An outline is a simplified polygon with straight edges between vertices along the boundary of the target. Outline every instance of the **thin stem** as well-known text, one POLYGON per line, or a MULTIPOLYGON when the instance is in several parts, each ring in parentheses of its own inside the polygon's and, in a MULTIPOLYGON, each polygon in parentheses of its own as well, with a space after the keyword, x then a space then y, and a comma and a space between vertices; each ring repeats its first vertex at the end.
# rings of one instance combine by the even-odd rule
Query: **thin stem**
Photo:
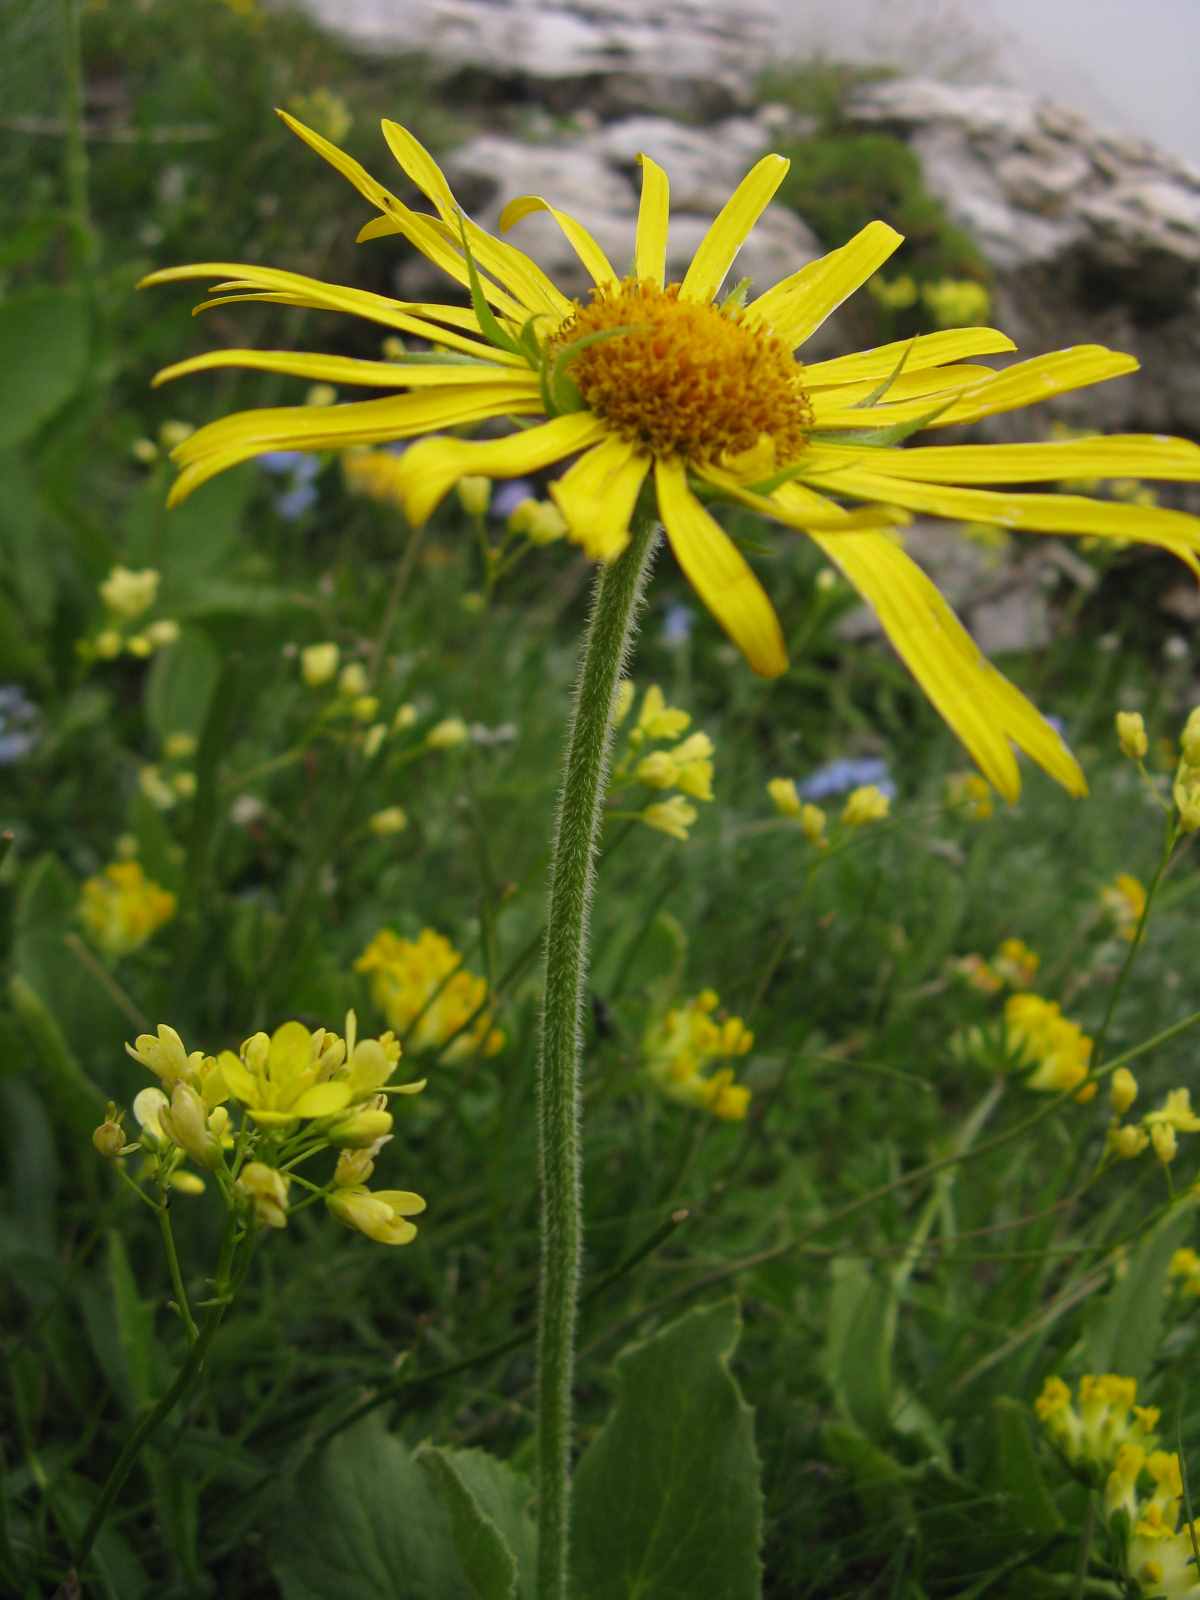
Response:
POLYGON ((138 1422, 121 1451, 96 1502, 74 1554, 74 1567, 82 1569, 113 1505, 146 1442, 201 1375, 209 1348, 244 1274, 251 1247, 251 1239, 240 1232, 235 1219, 231 1217, 223 1239, 214 1281, 215 1295, 208 1305, 204 1321, 173 1383, 160 1399, 138 1422), (243 1259, 236 1273, 232 1271, 238 1246, 244 1243, 243 1259))
POLYGON ((86 274, 94 262, 96 240, 90 213, 88 159, 83 117, 84 96, 80 20, 80 0, 60 0, 59 8, 63 40, 64 143, 63 170, 67 214, 75 234, 74 249, 77 262, 86 274))
POLYGON ((537 1071, 541 1209, 541 1260, 538 1367, 539 1600, 566 1600, 568 1577, 573 1368, 582 1233, 579 1069, 593 868, 609 761, 613 698, 628 652, 658 527, 650 518, 638 521, 628 550, 600 573, 584 646, 563 769, 560 803, 551 858, 542 1037, 537 1071))
POLYGON ((159 1224, 177 1309, 183 1321, 189 1345, 194 1345, 200 1335, 192 1315, 182 1276, 171 1224, 168 1203, 163 1195, 157 1208, 159 1224))

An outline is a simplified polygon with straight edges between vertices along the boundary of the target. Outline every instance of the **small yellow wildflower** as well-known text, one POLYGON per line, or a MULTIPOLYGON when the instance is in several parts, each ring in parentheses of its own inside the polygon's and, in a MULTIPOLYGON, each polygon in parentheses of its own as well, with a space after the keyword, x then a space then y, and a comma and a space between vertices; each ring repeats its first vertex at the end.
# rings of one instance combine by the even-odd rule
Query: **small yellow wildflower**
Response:
POLYGON ((875 785, 863 785, 854 789, 847 798, 840 819, 843 825, 853 827, 865 826, 885 819, 890 813, 890 798, 875 785))
POLYGON ((149 624, 145 631, 145 637, 154 649, 166 648, 178 641, 181 631, 178 622, 169 618, 161 618, 149 624))
POLYGON ((177 794, 163 776, 157 764, 150 763, 142 766, 138 773, 138 784, 141 791, 146 798, 156 809, 166 811, 174 807, 178 799, 177 794))
POLYGON ((690 735, 669 752, 674 768, 674 786, 693 799, 711 801, 713 797, 712 785, 714 748, 712 740, 707 734, 698 731, 690 735))
POLYGON ((988 962, 978 953, 972 953, 958 959, 953 965, 955 971, 967 982, 970 987, 983 994, 996 994, 1004 987, 1004 980, 996 973, 988 962))
POLYGON ((284 1023, 270 1036, 260 1031, 242 1044, 238 1055, 224 1050, 216 1061, 230 1092, 245 1105, 251 1118, 260 1126, 289 1128, 301 1119, 327 1118, 355 1102, 373 1096, 389 1079, 400 1056, 400 1045, 389 1032, 377 1040, 356 1040, 352 1013, 344 1039, 322 1028, 313 1033, 297 1020, 284 1023))
POLYGON ((670 1010, 648 1030, 644 1043, 646 1070, 653 1082, 670 1098, 705 1109, 723 1120, 744 1120, 751 1094, 744 1085, 735 1084, 733 1067, 721 1066, 710 1072, 714 1064, 747 1054, 753 1045, 753 1035, 735 1015, 716 1020, 719 997, 708 988, 686 1003, 670 1010))
POLYGON ((369 694, 370 682, 365 666, 361 662, 355 661, 346 664, 341 670, 338 677, 338 693, 345 699, 354 700, 369 694))
POLYGON ((492 483, 489 478, 477 475, 468 475, 459 480, 457 487, 458 498, 463 509, 470 518, 481 520, 486 517, 491 501, 492 483))
POLYGON ((1181 1247, 1173 1252, 1168 1269, 1168 1280, 1181 1280, 1178 1285, 1180 1292, 1187 1297, 1200 1297, 1200 1254, 1190 1247, 1181 1247))
POLYGON ((1004 1017, 1007 1039, 1022 1068, 1033 1068, 1023 1079, 1026 1088, 1053 1093, 1075 1088, 1087 1078, 1093 1043, 1077 1024, 1063 1017, 1059 1005, 1030 992, 1011 995, 1005 1006, 1004 1017))
POLYGON ((939 328, 946 329, 981 324, 988 316, 991 308, 990 295, 984 285, 968 280, 943 279, 933 283, 924 284, 920 297, 939 328))
POLYGON ((510 533, 526 537, 534 545, 545 546, 559 541, 567 537, 568 529, 566 521, 558 507, 551 501, 527 498, 517 505, 510 516, 507 525, 510 533))
POLYGON ((487 981, 464 968, 463 958, 445 937, 426 927, 415 941, 401 938, 390 929, 380 930, 355 963, 355 970, 369 975, 373 1001, 382 1011, 391 1028, 404 1038, 408 1049, 418 1054, 438 1050, 449 1063, 480 1053, 491 1057, 504 1046, 504 1034, 494 1026, 494 1012, 489 1005, 487 981))
POLYGON ((344 452, 341 457, 343 476, 348 492, 383 505, 399 509, 403 503, 403 477, 399 458, 392 453, 382 450, 351 449, 344 452))
POLYGON ((425 744, 429 749, 442 750, 454 748, 468 741, 469 731, 465 722, 459 717, 451 717, 442 720, 432 727, 426 735, 425 744))
POLYGON ((1119 1067, 1113 1073, 1110 1086, 1110 1099, 1112 1107, 1117 1116, 1122 1116, 1132 1105, 1137 1097, 1139 1087, 1135 1076, 1127 1067, 1119 1067))
POLYGON ((333 385, 326 383, 318 383, 310 386, 305 397, 306 406, 314 408, 322 408, 331 407, 336 404, 338 396, 337 390, 333 385))
POLYGON ((134 570, 116 564, 98 590, 107 609, 115 616, 128 621, 140 616, 154 604, 161 580, 160 572, 153 568, 134 570))
POLYGON ((1104 909, 1116 924, 1120 936, 1127 941, 1133 942, 1145 911, 1147 899, 1146 891, 1139 879, 1129 873, 1122 873, 1101 890, 1101 902, 1104 909))
POLYGON ((631 740, 634 745, 647 741, 680 739, 690 725, 691 717, 687 711, 667 706, 661 688, 657 685, 650 685, 645 692, 631 740))
POLYGON ((304 683, 311 688, 319 688, 332 680, 338 670, 340 654, 339 647, 335 642, 325 641, 304 647, 300 653, 300 668, 304 683))
POLYGON ((242 1168, 237 1181, 238 1186, 251 1200, 255 1217, 260 1225, 281 1229, 287 1226, 287 1191, 290 1180, 287 1175, 259 1161, 251 1161, 242 1168))
POLYGON ((1180 739, 1180 748, 1183 761, 1190 767, 1200 767, 1200 707, 1195 707, 1190 713, 1180 739))
POLYGON ((186 1080, 174 1084, 169 1105, 160 1108, 157 1119, 161 1131, 201 1166, 212 1167, 220 1161, 223 1140, 229 1123, 228 1112, 222 1104, 210 1112, 200 1094, 186 1080))
POLYGON ((779 815, 799 820, 801 814, 802 804, 794 780, 782 777, 776 777, 767 783, 767 792, 779 815))
POLYGON ((948 809, 957 813, 972 821, 983 821, 992 818, 995 810, 993 791, 982 775, 972 772, 960 772, 947 777, 945 784, 945 803, 948 809))
POLYGON ((1119 743, 1123 754, 1131 760, 1140 761, 1147 755, 1148 741, 1143 716, 1140 712, 1118 711, 1115 716, 1115 725, 1119 743))
POLYGON ((361 1232, 376 1242, 389 1245, 409 1244, 416 1236, 417 1228, 406 1219, 424 1211, 426 1204, 422 1197, 412 1192, 396 1190, 374 1191, 357 1187, 336 1187, 326 1198, 326 1205, 335 1218, 347 1227, 361 1232))
POLYGON ((1106 1138, 1106 1150, 1119 1160, 1132 1160, 1139 1156, 1149 1145, 1149 1136, 1142 1126, 1132 1124, 1122 1125, 1113 1124, 1109 1129, 1106 1138))
POLYGON ((1033 1407, 1046 1432, 1072 1466, 1090 1481, 1097 1482, 1112 1469, 1123 1446, 1132 1445, 1144 1451, 1151 1448, 1160 1414, 1157 1408, 1136 1406, 1137 1380, 1107 1373, 1103 1376, 1085 1375, 1079 1381, 1077 1406, 1067 1385, 1058 1377, 1048 1377, 1033 1407))
POLYGON ((369 830, 378 837, 386 837, 402 831, 408 827, 408 815, 404 808, 397 805, 384 808, 374 813, 368 821, 369 830))
POLYGON ((188 760, 196 753, 198 742, 194 734, 184 731, 177 731, 168 735, 164 741, 163 748, 164 755, 169 761, 188 760))
POLYGON ((138 861, 120 861, 109 864, 102 873, 86 880, 82 885, 79 914, 90 937, 108 955, 118 957, 128 954, 141 946, 175 916, 177 904, 175 895, 147 877, 138 861))
POLYGON ((992 959, 991 968, 1012 989, 1027 989, 1032 985, 1040 964, 1040 957, 1019 938, 1008 938, 1002 942, 992 959))
POLYGON ((680 795, 673 795, 669 799, 646 806, 638 814, 640 820, 649 827, 682 841, 686 841, 690 828, 699 816, 696 808, 680 795))
POLYGON ((919 293, 916 283, 909 274, 903 274, 893 279, 886 279, 879 275, 869 280, 867 286, 868 292, 878 305, 887 310, 904 310, 916 305, 919 293))

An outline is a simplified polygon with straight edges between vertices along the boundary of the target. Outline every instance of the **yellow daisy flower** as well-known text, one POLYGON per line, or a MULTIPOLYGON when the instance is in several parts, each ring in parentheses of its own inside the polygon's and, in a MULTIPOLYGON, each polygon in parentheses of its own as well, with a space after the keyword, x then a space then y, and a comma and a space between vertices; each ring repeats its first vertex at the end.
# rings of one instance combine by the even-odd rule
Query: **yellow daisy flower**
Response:
POLYGON ((349 180, 377 212, 358 238, 398 234, 470 294, 471 306, 404 302, 277 269, 218 262, 153 272, 145 283, 216 278, 211 305, 247 300, 345 312, 430 344, 438 354, 384 361, 281 351, 217 350, 168 367, 158 381, 209 368, 238 365, 328 384, 386 390, 383 397, 330 406, 273 407, 217 419, 177 445, 175 502, 220 471, 269 450, 342 450, 457 429, 500 416, 533 423, 501 439, 425 438, 396 467, 407 516, 420 525, 456 483, 467 477, 514 478, 566 463, 551 491, 571 534, 592 557, 611 562, 625 548, 636 504, 647 489, 682 571, 756 672, 771 677, 787 667, 781 625, 755 573, 704 503, 717 498, 747 506, 811 537, 875 610, 892 643, 993 786, 1010 800, 1020 791, 1014 742, 1074 794, 1087 788, 1079 765, 1037 710, 985 660, 933 584, 884 530, 911 512, 1034 532, 1135 540, 1173 551, 1199 574, 1200 521, 1179 512, 1059 493, 1016 493, 979 486, 1051 483, 1078 476, 1200 480, 1200 448, 1186 441, 1147 434, 1022 444, 898 447, 912 431, 971 422, 1136 370, 1135 358, 1089 344, 1053 352, 996 371, 974 359, 1014 349, 1007 336, 989 328, 951 329, 803 366, 793 352, 892 256, 902 237, 882 221, 871 223, 846 244, 749 299, 741 286, 719 302, 717 296, 740 247, 784 179, 789 162, 771 154, 754 165, 710 226, 681 282, 667 284, 668 176, 650 157, 641 156, 642 187, 631 274, 623 277, 577 220, 535 195, 514 198, 500 216, 504 232, 534 211, 550 213, 594 282, 587 304, 568 298, 527 255, 467 219, 434 159, 406 129, 385 120, 382 133, 404 174, 434 207, 431 214, 411 209, 328 140, 283 113, 287 125, 349 180))

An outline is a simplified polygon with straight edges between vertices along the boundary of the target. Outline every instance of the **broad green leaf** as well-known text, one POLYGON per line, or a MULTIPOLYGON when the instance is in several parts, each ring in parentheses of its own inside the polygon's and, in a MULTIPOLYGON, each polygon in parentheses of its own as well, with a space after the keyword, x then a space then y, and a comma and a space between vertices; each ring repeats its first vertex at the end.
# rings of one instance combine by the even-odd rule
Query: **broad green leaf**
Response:
POLYGON ((297 1476, 269 1560, 285 1600, 469 1600, 475 1597, 455 1550, 449 1516, 406 1445, 388 1432, 375 1414, 335 1437, 317 1462, 297 1476))
POLYGON ((139 1293, 122 1235, 114 1228, 106 1233, 107 1255, 107 1276, 131 1410, 135 1413, 153 1400, 155 1389, 155 1344, 152 1312, 139 1293))
POLYGON ((56 552, 47 536, 48 516, 33 473, 22 453, 12 450, 0 455, 0 566, 10 581, 13 593, 28 620, 40 626, 45 625, 52 615, 56 592, 56 552))
POLYGON ((87 372, 89 336, 88 314, 82 296, 69 290, 36 289, 12 297, 0 306, 0 449, 27 439, 52 417, 80 386, 87 372))
POLYGON ((578 1593, 590 1600, 692 1600, 705 1595, 728 1600, 755 1600, 760 1592, 759 1548, 762 1508, 752 1415, 728 1366, 741 1328, 736 1303, 728 1301, 692 1311, 616 1358, 617 1398, 609 1419, 584 1455, 577 1471, 573 1563, 578 1593))
POLYGON ((146 684, 146 714, 160 741, 177 732, 189 733, 198 737, 204 723, 220 671, 220 659, 216 648, 206 634, 194 629, 184 629, 176 643, 158 654, 151 667, 146 684))
POLYGON ((871 1436, 879 1437, 889 1432, 892 1402, 892 1351, 895 1329, 895 1297, 890 1287, 876 1280, 865 1263, 856 1258, 837 1258, 833 1263, 825 1355, 826 1374, 841 1412, 871 1436))
POLYGON ((997 1486, 1006 1496, 1014 1523, 1033 1533, 1055 1533, 1063 1528, 1063 1520, 1045 1484, 1038 1452, 1031 1434, 1031 1412, 1029 1407, 1008 1397, 998 1397, 993 1402, 993 1418, 995 1438, 995 1479, 997 1486))
POLYGON ((536 1571, 536 1532, 529 1509, 533 1491, 527 1481, 509 1466, 479 1450, 453 1450, 431 1447, 423 1447, 415 1458, 430 1477, 449 1515, 458 1555, 478 1600, 533 1600, 536 1571))
POLYGON ((1166 1297, 1166 1275, 1171 1256, 1194 1227, 1195 1198, 1187 1196, 1145 1234, 1129 1258, 1124 1271, 1095 1308, 1086 1325, 1084 1340, 1089 1370, 1096 1373, 1110 1372, 1144 1381, 1159 1350, 1166 1297))

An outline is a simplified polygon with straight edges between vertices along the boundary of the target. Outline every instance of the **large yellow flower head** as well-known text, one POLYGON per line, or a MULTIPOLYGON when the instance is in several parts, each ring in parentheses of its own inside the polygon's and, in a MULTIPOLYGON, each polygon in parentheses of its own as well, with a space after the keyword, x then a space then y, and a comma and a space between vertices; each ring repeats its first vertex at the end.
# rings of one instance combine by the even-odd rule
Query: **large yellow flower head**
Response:
POLYGON ((859 591, 931 700, 997 790, 1011 800, 1020 790, 1014 743, 1074 794, 1086 791, 1081 768, 1039 712, 985 660, 932 583, 884 531, 913 512, 1025 531, 1139 541, 1173 551, 1199 574, 1200 520, 1178 512, 1054 492, 1017 493, 980 487, 1136 476, 1200 481, 1200 447, 1178 439, 1143 434, 1026 444, 900 447, 910 433, 977 420, 1135 370, 1135 359, 1091 344, 1060 350, 995 371, 975 358, 1013 350, 1012 340, 990 328, 955 328, 804 366, 793 352, 894 253, 902 237, 881 221, 750 299, 741 287, 717 299, 738 251, 789 169, 778 154, 759 160, 715 218, 680 283, 667 283, 668 176, 645 155, 631 274, 621 275, 578 221, 536 195, 512 200, 501 215, 502 231, 534 212, 548 212, 574 247, 594 286, 586 303, 569 299, 527 255, 466 219, 437 163, 408 131, 385 120, 382 133, 405 175, 433 206, 432 214, 411 209, 329 141, 285 114, 287 124, 350 181, 377 212, 359 239, 399 234, 470 295, 470 306, 404 302, 270 268, 215 262, 165 269, 145 280, 218 279, 211 305, 238 298, 350 313, 428 343, 440 355, 377 361, 306 353, 236 350, 210 352, 165 369, 159 381, 202 369, 237 365, 386 394, 341 405, 276 407, 228 416, 200 429, 176 447, 175 501, 223 469, 270 450, 338 450, 431 434, 396 462, 397 487, 411 522, 420 525, 463 477, 511 478, 567 464, 551 491, 571 536, 594 558, 611 561, 625 548, 638 499, 652 496, 677 560, 696 590, 757 673, 779 675, 788 663, 778 618, 752 569, 706 506, 714 498, 750 507, 810 537, 859 591), (477 442, 440 434, 497 417, 540 419, 509 436, 477 442))

